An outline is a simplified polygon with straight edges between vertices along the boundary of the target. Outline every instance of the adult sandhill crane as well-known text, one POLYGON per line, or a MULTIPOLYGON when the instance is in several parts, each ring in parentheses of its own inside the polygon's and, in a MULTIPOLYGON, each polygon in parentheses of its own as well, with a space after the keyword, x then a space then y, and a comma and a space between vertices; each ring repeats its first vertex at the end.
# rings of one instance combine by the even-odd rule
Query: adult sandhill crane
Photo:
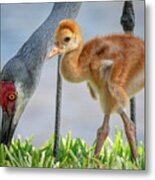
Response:
POLYGON ((91 94, 93 98, 98 98, 104 113, 104 120, 102 126, 98 129, 97 136, 97 140, 95 153, 98 158, 103 144, 109 132, 109 124, 110 114, 114 112, 118 112, 123 120, 126 135, 130 145, 132 153, 134 159, 136 159, 137 154, 136 147, 135 132, 135 128, 133 123, 128 117, 124 109, 128 103, 129 99, 143 88, 144 84, 144 42, 140 39, 132 35, 125 34, 111 35, 103 37, 97 37, 89 41, 83 45, 82 33, 81 33, 79 25, 74 21, 70 19, 63 19, 59 24, 55 31, 54 38, 54 46, 49 54, 49 59, 58 54, 63 54, 60 67, 61 73, 66 80, 72 82, 76 83, 86 81, 90 90, 91 94))
POLYGON ((40 77, 43 65, 47 56, 48 51, 51 46, 53 33, 59 21, 65 18, 75 18, 79 10, 81 3, 55 3, 53 8, 50 14, 43 24, 38 28, 24 44, 17 53, 4 67, 0 75, 0 101, 1 109, 2 113, 0 117, 0 143, 4 144, 9 145, 13 136, 15 129, 22 114, 27 104, 34 92, 37 87, 40 77))

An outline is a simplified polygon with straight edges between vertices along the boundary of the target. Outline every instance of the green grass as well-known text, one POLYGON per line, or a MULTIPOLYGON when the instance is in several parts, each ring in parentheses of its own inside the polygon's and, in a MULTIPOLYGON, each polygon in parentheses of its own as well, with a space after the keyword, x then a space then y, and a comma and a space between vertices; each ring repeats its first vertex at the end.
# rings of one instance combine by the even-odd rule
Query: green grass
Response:
POLYGON ((15 167, 33 167, 56 168, 84 168, 115 169, 145 170, 144 153, 145 155, 144 148, 141 141, 139 144, 138 149, 138 156, 136 161, 133 162, 128 142, 123 147, 122 137, 122 133, 116 130, 116 134, 114 143, 109 137, 106 141, 102 149, 101 155, 99 159, 94 158, 94 154, 95 142, 91 147, 87 146, 85 142, 79 138, 71 139, 71 133, 69 133, 65 139, 61 137, 60 139, 59 154, 59 161, 55 163, 55 159, 52 154, 53 150, 54 136, 52 136, 50 140, 43 146, 40 148, 35 148, 32 144, 32 140, 27 139, 22 143, 20 137, 16 140, 12 140, 10 147, 8 148, 2 144, 0 146, 0 166, 15 167))

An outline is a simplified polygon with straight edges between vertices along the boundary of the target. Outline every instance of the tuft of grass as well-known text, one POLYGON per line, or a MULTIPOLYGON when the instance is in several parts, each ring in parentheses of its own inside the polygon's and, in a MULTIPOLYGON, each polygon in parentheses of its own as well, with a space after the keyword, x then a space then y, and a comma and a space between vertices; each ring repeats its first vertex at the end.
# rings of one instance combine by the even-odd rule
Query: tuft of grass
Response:
POLYGON ((59 161, 55 163, 55 157, 54 159, 53 154, 54 134, 50 139, 43 147, 37 148, 32 145, 32 139, 27 139, 22 143, 20 137, 16 140, 12 140, 12 142, 9 148, 2 144, 0 146, 0 166, 11 167, 19 167, 52 168, 77 168, 110 169, 120 169, 141 170, 145 170, 145 151, 142 142, 139 143, 138 150, 138 156, 135 162, 134 159, 133 161, 129 145, 127 142, 124 146, 122 138, 123 133, 116 130, 116 133, 114 143, 109 137, 105 142, 101 152, 100 158, 98 160, 94 155, 95 143, 91 146, 87 146, 84 140, 79 138, 73 139, 71 137, 71 132, 69 132, 66 138, 60 138, 59 153, 59 161))

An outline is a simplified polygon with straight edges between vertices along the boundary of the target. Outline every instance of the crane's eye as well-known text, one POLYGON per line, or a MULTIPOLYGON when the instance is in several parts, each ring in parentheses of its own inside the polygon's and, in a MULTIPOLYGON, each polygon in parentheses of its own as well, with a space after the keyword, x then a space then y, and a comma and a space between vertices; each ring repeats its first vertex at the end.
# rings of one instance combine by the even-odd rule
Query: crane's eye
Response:
POLYGON ((70 41, 71 39, 71 37, 65 37, 64 39, 64 43, 65 41, 66 43, 70 41))
POLYGON ((16 95, 14 94, 9 94, 8 98, 10 101, 14 101, 16 99, 16 95))

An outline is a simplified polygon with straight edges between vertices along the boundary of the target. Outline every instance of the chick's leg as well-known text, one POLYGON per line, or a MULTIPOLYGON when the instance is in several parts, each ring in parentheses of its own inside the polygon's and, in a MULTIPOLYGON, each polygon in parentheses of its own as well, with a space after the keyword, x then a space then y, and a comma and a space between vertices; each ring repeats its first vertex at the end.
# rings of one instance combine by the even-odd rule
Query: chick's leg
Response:
MULTIPOLYGON (((136 131, 134 123, 129 119, 124 111, 121 111, 120 111, 120 115, 123 121, 126 135, 131 149, 132 154, 134 159, 136 159, 137 155, 136 144, 136 131)), ((118 104, 118 109, 120 110, 120 109, 122 110, 124 106, 125 107, 128 102, 128 97, 124 89, 120 86, 118 85, 120 84, 112 84, 110 81, 109 91, 110 89, 111 94, 116 100, 118 104)))
POLYGON ((107 137, 109 133, 109 123, 110 115, 106 115, 105 114, 104 119, 102 126, 98 129, 97 134, 96 144, 95 153, 96 157, 99 157, 99 155, 105 140, 107 137))
POLYGON ((135 137, 136 132, 134 123, 130 120, 124 111, 122 111, 121 110, 120 115, 123 121, 126 135, 131 149, 132 155, 134 159, 135 161, 137 156, 136 140, 136 135, 135 137))

